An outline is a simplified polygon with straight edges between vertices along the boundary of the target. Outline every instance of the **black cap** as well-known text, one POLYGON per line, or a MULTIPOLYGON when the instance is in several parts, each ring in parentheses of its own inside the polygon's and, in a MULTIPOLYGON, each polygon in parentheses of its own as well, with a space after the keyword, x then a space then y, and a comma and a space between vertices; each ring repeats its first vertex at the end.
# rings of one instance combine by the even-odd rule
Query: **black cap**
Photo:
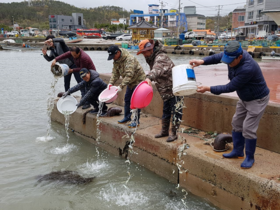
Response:
POLYGON ((115 45, 113 45, 109 47, 108 50, 109 55, 108 60, 112 60, 117 52, 120 51, 119 47, 115 45))
POLYGON ((89 70, 85 68, 82 68, 79 72, 81 78, 84 78, 82 77, 86 76, 87 73, 89 73, 89 70))

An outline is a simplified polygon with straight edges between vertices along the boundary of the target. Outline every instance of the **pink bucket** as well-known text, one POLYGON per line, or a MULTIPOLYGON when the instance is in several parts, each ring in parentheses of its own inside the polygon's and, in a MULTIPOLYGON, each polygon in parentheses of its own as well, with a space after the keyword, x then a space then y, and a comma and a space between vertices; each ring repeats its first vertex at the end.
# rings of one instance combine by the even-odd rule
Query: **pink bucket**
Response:
POLYGON ((98 98, 100 102, 109 103, 110 103, 117 99, 118 95, 118 88, 116 86, 112 86, 111 85, 110 90, 107 88, 101 92, 98 98))
POLYGON ((153 97, 153 89, 151 86, 150 87, 146 81, 144 81, 139 84, 138 85, 135 89, 131 98, 131 103, 130 108, 133 109, 141 109, 147 107, 150 103, 153 97))

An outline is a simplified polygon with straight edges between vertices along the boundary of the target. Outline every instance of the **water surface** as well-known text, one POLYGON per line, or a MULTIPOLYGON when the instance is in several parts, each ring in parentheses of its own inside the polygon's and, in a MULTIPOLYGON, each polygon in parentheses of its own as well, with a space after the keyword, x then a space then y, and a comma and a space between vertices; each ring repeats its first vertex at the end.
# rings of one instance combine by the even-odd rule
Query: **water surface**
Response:
MULTIPOLYGON (((95 146, 69 131, 69 139, 68 144, 64 125, 52 122, 50 129, 50 137, 46 138, 48 124, 47 101, 53 76, 50 72, 50 63, 45 61, 40 51, 0 51, 0 82, 1 86, 0 115, 0 209, 5 210, 11 209, 15 210, 62 209, 142 209, 173 209, 206 210, 217 209, 205 200, 189 194, 186 199, 187 207, 185 207, 181 201, 184 195, 180 189, 176 190, 175 185, 134 163, 129 166, 129 171, 132 176, 126 186, 128 166, 124 159, 110 154, 100 149, 96 150, 95 146), (37 182, 38 176, 61 170, 70 170, 78 172, 82 176, 89 177, 96 176, 93 182, 87 185, 69 185, 56 182, 37 182), (99 151, 99 158, 96 152, 99 151)), ((88 53, 92 58, 99 73, 110 73, 112 68, 112 61, 107 61, 107 52, 92 51, 88 53)), ((174 60, 176 64, 184 63, 189 60, 187 56, 177 56, 174 60)), ((63 79, 59 79, 57 84, 56 93, 64 90, 63 79)), ((147 71, 149 67, 144 63, 143 56, 137 56, 147 71)), ((71 87, 77 83, 72 77, 71 87)))

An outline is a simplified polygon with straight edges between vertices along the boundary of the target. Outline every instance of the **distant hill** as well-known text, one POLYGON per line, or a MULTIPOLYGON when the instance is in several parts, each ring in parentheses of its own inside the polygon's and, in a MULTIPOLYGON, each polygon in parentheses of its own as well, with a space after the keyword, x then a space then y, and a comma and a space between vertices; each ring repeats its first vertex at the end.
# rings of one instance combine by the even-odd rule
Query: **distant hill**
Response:
POLYGON ((41 29, 49 29, 49 24, 48 15, 66 15, 70 16, 74 13, 83 13, 86 25, 89 28, 93 27, 94 24, 99 24, 110 23, 111 19, 118 19, 122 17, 128 17, 134 12, 124 10, 120 7, 114 6, 105 6, 94 8, 79 8, 69 4, 63 2, 51 0, 39 0, 37 1, 33 1, 33 6, 28 7, 28 2, 24 2, 16 3, 17 2, 9 3, 0 3, 0 24, 11 25, 14 18, 14 23, 18 23, 22 27, 35 27, 41 29))

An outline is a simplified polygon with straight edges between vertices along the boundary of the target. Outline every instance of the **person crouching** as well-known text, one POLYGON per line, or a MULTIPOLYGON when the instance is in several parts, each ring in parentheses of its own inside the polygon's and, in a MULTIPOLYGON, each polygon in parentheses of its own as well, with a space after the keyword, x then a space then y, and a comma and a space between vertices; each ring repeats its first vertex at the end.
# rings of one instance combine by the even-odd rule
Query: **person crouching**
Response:
POLYGON ((139 51, 136 55, 143 54, 146 60, 150 67, 150 72, 146 76, 146 80, 150 86, 152 86, 151 81, 154 81, 159 93, 162 98, 164 102, 163 108, 162 123, 162 129, 160 133, 154 136, 157 138, 168 136, 167 142, 171 142, 177 139, 177 131, 180 125, 180 121, 182 118, 182 109, 178 110, 178 112, 175 111, 175 104, 180 101, 184 98, 173 95, 172 86, 172 68, 175 66, 171 59, 167 56, 166 52, 163 46, 160 42, 146 39, 140 42, 139 47, 139 51), (170 136, 169 135, 170 120, 173 113, 173 118, 171 132, 172 132, 170 136))
MULTIPOLYGON (((99 104, 98 97, 101 92, 107 88, 107 84, 99 77, 99 73, 94 70, 89 70, 85 68, 82 68, 79 73, 81 78, 84 80, 72 88, 70 88, 65 94, 64 92, 63 97, 65 97, 83 88, 87 89, 86 90, 86 94, 85 95, 80 101, 77 105, 77 107, 79 107, 83 105, 87 102, 88 102, 93 105, 94 109, 89 113, 97 114, 99 110, 99 104)), ((101 116, 105 116, 107 111, 107 107, 105 103, 104 103, 100 117, 101 116)))

